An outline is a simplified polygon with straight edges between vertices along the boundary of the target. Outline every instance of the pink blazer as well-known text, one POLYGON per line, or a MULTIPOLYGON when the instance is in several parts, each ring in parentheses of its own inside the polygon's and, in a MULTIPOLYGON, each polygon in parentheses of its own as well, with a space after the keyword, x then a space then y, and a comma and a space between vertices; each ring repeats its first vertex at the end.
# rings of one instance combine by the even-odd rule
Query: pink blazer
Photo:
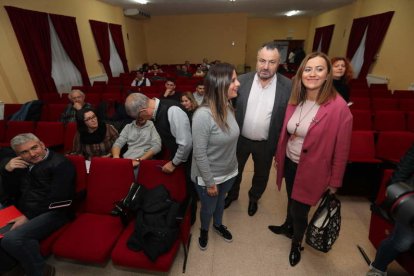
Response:
MULTIPOLYGON (((298 165, 292 192, 292 198, 300 202, 311 205, 316 205, 328 186, 335 187, 341 187, 344 173, 348 158, 350 146, 352 130, 352 115, 345 101, 339 95, 335 98, 320 106, 304 140, 303 146, 298 165)), ((287 131, 287 123, 295 111, 296 106, 288 104, 286 113, 275 156, 275 160, 277 163, 277 177, 276 182, 280 191, 283 176, 284 175, 284 165, 287 143, 290 136, 287 131)))

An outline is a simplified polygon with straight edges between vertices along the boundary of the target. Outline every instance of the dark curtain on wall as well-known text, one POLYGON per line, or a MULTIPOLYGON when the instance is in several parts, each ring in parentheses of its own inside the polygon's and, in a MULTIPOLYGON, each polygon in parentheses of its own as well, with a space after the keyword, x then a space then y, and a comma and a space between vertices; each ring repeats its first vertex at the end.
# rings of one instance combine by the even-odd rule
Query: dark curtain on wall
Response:
POLYGON ((120 25, 113 24, 109 23, 109 29, 111 33, 115 46, 122 62, 124 70, 125 73, 129 72, 129 70, 126 57, 125 48, 122 33, 122 26, 120 25))
POLYGON ((315 33, 312 51, 317 51, 319 45, 321 42, 321 52, 328 54, 326 53, 328 53, 335 25, 327 25, 329 26, 320 27, 315 29, 315 33))
POLYGON ((109 79, 110 78, 112 77, 112 74, 109 62, 110 60, 110 46, 109 42, 108 23, 101 22, 93 20, 89 20, 92 31, 98 51, 100 56, 100 60, 99 60, 102 64, 109 79))
POLYGON ((364 62, 361 69, 359 77, 360 76, 365 78, 369 70, 372 63, 375 59, 375 57, 382 43, 387 31, 392 19, 394 12, 389 12, 377 15, 371 17, 367 32, 366 43, 364 55, 364 62))
POLYGON ((50 15, 51 20, 63 47, 71 60, 76 67, 79 71, 82 78, 83 86, 90 86, 90 81, 86 69, 84 58, 82 52, 81 44, 79 35, 76 23, 76 18, 67 16, 51 14, 50 15))
POLYGON ((365 44, 364 61, 358 78, 365 78, 377 52, 384 38, 394 13, 393 11, 380 14, 366 17, 354 19, 350 34, 347 50, 347 56, 351 61, 361 42, 365 31, 367 29, 367 35, 365 44))
POLYGON ((57 92, 57 91, 54 81, 51 76, 52 64, 51 49, 50 32, 47 13, 26 10, 9 6, 4 6, 8 14, 19 44, 35 89, 39 99, 43 93, 53 92, 57 92))

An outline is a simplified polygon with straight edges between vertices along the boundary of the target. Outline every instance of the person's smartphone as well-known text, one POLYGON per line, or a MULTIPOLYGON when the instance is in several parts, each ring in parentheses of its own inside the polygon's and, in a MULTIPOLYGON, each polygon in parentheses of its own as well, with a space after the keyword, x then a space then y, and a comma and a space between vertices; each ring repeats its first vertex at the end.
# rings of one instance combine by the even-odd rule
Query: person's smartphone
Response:
POLYGON ((9 223, 4 226, 0 228, 0 235, 2 235, 9 231, 10 231, 11 228, 14 224, 14 222, 10 223, 9 223))
POLYGON ((70 206, 72 202, 72 200, 66 200, 62 201, 54 202, 49 205, 49 209, 53 209, 65 207, 70 206))

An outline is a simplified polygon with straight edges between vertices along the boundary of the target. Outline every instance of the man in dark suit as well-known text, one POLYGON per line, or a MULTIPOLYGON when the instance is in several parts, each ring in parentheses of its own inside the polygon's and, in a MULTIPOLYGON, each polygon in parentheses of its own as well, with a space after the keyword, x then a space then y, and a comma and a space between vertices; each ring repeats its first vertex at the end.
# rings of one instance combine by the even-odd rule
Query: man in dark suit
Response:
POLYGON ((239 195, 240 185, 245 164, 251 153, 254 163, 254 175, 252 181, 252 185, 249 191, 249 200, 248 213, 251 217, 256 213, 258 206, 258 201, 266 188, 272 162, 285 114, 285 110, 290 96, 291 88, 291 80, 281 75, 276 73, 280 62, 280 55, 275 42, 267 42, 259 49, 257 57, 256 71, 239 76, 240 85, 236 108, 236 119, 240 128, 240 135, 237 148, 238 168, 239 173, 233 186, 227 196, 225 203, 225 208, 229 207, 232 201, 237 200, 239 195))

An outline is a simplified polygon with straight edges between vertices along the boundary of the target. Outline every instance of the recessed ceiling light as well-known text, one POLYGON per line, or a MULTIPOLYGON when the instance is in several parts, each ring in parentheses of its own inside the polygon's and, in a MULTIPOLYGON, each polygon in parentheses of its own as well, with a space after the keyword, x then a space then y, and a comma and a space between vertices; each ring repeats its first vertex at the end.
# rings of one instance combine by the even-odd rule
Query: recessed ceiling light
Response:
POLYGON ((299 14, 301 12, 298 10, 292 10, 285 13, 286 16, 291 16, 299 14))
POLYGON ((146 4, 149 2, 146 0, 133 0, 136 2, 140 4, 146 4))
POLYGON ((237 0, 228 0, 231 2, 235 2, 237 0))

